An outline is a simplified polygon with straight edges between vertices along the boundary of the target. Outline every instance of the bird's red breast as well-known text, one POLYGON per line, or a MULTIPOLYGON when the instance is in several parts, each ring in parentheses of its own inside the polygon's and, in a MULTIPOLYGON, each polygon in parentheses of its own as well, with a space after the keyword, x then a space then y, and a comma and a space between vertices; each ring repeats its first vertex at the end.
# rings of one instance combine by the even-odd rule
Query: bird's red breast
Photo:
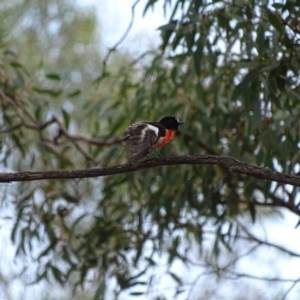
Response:
POLYGON ((171 130, 169 130, 167 129, 164 137, 161 138, 158 143, 155 147, 155 148, 159 148, 162 147, 174 138, 175 134, 175 131, 171 130))

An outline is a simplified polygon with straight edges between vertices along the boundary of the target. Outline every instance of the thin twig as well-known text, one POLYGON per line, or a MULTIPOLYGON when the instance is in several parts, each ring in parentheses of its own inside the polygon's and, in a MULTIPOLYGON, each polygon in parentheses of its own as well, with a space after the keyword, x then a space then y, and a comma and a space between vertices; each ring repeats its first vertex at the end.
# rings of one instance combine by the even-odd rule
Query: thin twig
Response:
MULTIPOLYGON (((298 257, 299 259, 300 255, 300 254, 273 243, 264 241, 258 238, 252 234, 248 232, 248 234, 246 231, 247 236, 241 235, 232 235, 229 237, 237 238, 237 239, 255 242, 257 243, 257 246, 262 245, 269 246, 267 247, 272 247, 287 254, 291 256, 298 257)), ((211 235, 215 235, 216 233, 215 231, 207 230, 205 231, 203 231, 203 235, 207 234, 211 235)), ((242 227, 244 225, 241 225, 240 221, 237 220, 237 222, 242 228, 244 230, 245 227, 242 227)), ((300 211, 298 211, 298 214, 300 214, 300 211)), ((243 255, 240 256, 244 256, 244 253, 243 255)))
POLYGON ((24 124, 25 123, 21 122, 17 124, 12 126, 13 127, 10 127, 1 131, 0 134, 4 134, 12 132, 18 129, 24 125, 24 124))
POLYGON ((285 293, 282 298, 282 300, 285 300, 288 295, 297 284, 299 283, 300 279, 299 277, 298 279, 294 281, 294 282, 291 286, 285 293))
POLYGON ((113 47, 109 48, 107 53, 104 58, 102 62, 102 73, 99 78, 98 76, 97 82, 100 83, 103 78, 105 77, 106 73, 106 71, 107 63, 112 53, 117 50, 117 49, 124 40, 125 40, 131 29, 134 21, 135 13, 135 9, 136 5, 141 1, 139 0, 138 0, 132 5, 131 10, 131 19, 129 24, 125 32, 118 42, 117 41, 115 45, 113 47))
POLYGON ((36 121, 34 117, 30 112, 30 111, 26 109, 26 107, 22 104, 21 104, 15 99, 13 99, 8 96, 0 89, 0 97, 7 103, 11 105, 16 108, 16 111, 20 118, 23 120, 24 118, 20 112, 21 111, 30 119, 35 123, 36 121))
POLYGON ((293 26, 284 19, 277 13, 276 15, 280 20, 283 24, 290 28, 294 33, 300 34, 300 31, 297 27, 293 26))
POLYGON ((15 108, 15 111, 20 119, 20 123, 0 132, 0 134, 3 133, 8 133, 20 128, 22 126, 26 127, 26 128, 38 130, 42 130, 44 129, 55 121, 53 118, 46 122, 42 124, 39 124, 32 114, 30 112, 24 105, 17 102, 17 100, 13 99, 8 96, 1 90, 0 91, 0 96, 2 99, 4 101, 15 108), (31 124, 25 121, 24 115, 25 115, 30 119, 33 124, 31 124))
MULTIPOLYGON (((67 138, 84 157, 88 161, 95 161, 94 158, 84 151, 81 146, 76 143, 76 141, 80 141, 97 146, 107 146, 119 143, 124 139, 121 137, 114 138, 107 141, 75 135, 71 135, 68 131, 64 126, 62 122, 58 117, 54 115, 51 119, 41 124, 37 122, 37 121, 29 111, 22 105, 13 99, 8 96, 0 89, 0 96, 3 101, 10 105, 15 107, 15 110, 20 120, 20 122, 8 128, 1 131, 0 134, 10 133, 22 127, 38 131, 41 131, 48 127, 51 124, 56 123, 59 127, 59 133, 57 138, 62 134, 67 137, 67 138), (29 124, 25 119, 24 114, 33 122, 29 124)), ((40 138, 43 140, 43 137, 40 138)))
POLYGON ((53 118, 54 122, 55 120, 59 127, 59 133, 57 137, 53 140, 57 140, 60 135, 63 134, 67 137, 67 138, 75 147, 84 157, 87 161, 92 162, 96 161, 94 159, 94 158, 87 153, 79 146, 68 132, 66 128, 64 126, 62 122, 58 117, 54 115, 53 118))
MULTIPOLYGON (((236 272, 226 271, 227 274, 231 276, 228 277, 228 279, 235 280, 242 278, 246 278, 255 280, 273 282, 295 282, 295 279, 281 278, 272 277, 268 277, 262 276, 262 277, 249 274, 245 273, 240 273, 236 272), (232 276, 234 277, 229 277, 232 276)), ((297 282, 299 280, 298 278, 297 282)))
POLYGON ((246 234, 250 239, 251 240, 256 242, 259 244, 261 244, 272 247, 276 249, 286 253, 292 256, 296 257, 300 257, 300 254, 294 252, 283 247, 282 246, 267 242, 268 241, 264 241, 255 236, 247 230, 246 226, 244 226, 241 222, 237 220, 238 223, 240 227, 246 234))
POLYGON ((105 141, 105 140, 98 139, 94 138, 80 136, 74 135, 69 135, 69 138, 74 140, 75 141, 81 141, 92 145, 99 146, 108 146, 118 144, 122 142, 124 138, 122 137, 118 137, 111 139, 105 141))

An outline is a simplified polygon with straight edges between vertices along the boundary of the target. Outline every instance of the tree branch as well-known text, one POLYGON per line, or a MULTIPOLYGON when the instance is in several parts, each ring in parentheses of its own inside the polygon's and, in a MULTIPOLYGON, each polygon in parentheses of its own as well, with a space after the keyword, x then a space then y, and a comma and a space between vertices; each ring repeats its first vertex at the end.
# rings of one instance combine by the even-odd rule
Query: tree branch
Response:
POLYGON ((159 158, 142 161, 135 167, 129 164, 122 165, 106 168, 99 168, 84 170, 60 171, 34 172, 6 173, 0 173, 0 182, 27 181, 50 179, 69 179, 80 178, 97 177, 120 174, 166 165, 178 165, 187 164, 200 165, 204 164, 213 165, 220 165, 229 169, 229 171, 248 175, 259 179, 268 180, 300 187, 300 177, 282 173, 269 169, 242 162, 230 157, 225 156, 207 155, 200 155, 196 156, 187 156, 173 157, 159 158))
POLYGON ((57 140, 61 135, 63 135, 69 140, 72 142, 79 141, 98 146, 108 146, 120 143, 123 141, 124 137, 118 137, 108 140, 103 140, 77 135, 73 135, 68 132, 68 131, 64 126, 61 119, 57 116, 55 115, 51 118, 53 118, 59 127, 59 131, 58 135, 55 139, 55 143, 57 140))

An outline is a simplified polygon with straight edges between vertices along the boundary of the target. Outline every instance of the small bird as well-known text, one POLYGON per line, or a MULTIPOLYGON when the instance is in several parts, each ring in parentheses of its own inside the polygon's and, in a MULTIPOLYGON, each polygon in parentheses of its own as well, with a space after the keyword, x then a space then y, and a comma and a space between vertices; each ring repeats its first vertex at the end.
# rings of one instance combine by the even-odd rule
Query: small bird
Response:
POLYGON ((128 127, 124 133, 124 137, 123 144, 128 144, 130 148, 131 159, 131 163, 136 166, 139 160, 148 155, 154 151, 161 157, 162 157, 157 151, 156 149, 162 147, 168 143, 169 141, 173 139, 178 129, 179 125, 184 124, 183 122, 179 122, 177 118, 170 116, 166 116, 158 122, 147 122, 135 123, 128 127))

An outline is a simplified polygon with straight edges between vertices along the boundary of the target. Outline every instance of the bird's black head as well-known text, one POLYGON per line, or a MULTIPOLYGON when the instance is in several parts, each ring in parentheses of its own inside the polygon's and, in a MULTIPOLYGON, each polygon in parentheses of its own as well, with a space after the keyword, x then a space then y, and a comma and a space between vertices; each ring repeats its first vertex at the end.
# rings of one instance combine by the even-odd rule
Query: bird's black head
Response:
POLYGON ((177 118, 169 116, 167 116, 165 117, 158 122, 165 127, 165 128, 170 130, 177 131, 179 126, 179 125, 184 124, 183 122, 179 122, 179 120, 177 118))

